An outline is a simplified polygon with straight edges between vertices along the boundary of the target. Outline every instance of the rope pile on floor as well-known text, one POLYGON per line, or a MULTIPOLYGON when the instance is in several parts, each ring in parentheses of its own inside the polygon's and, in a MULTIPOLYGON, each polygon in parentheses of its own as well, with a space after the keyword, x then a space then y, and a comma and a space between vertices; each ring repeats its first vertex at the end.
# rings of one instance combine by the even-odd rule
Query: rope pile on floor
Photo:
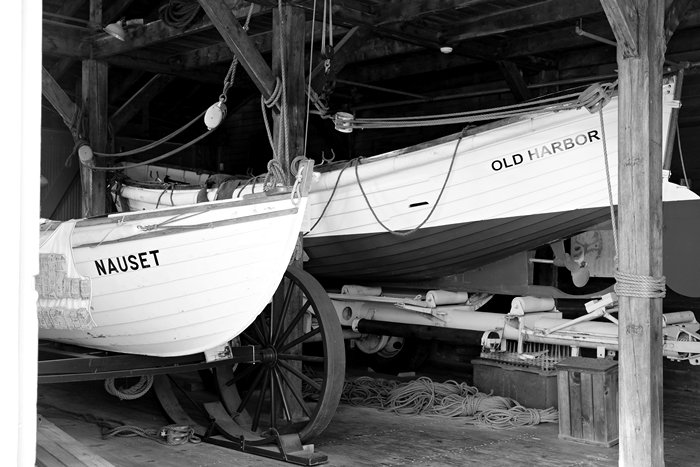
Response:
POLYGON ((360 377, 354 380, 345 380, 341 401, 351 405, 368 407, 401 415, 412 416, 420 415, 432 417, 451 418, 459 417, 468 424, 485 426, 496 429, 504 429, 523 426, 558 422, 558 412, 555 408, 543 409, 534 409, 523 407, 513 399, 479 392, 477 388, 464 383, 459 383, 453 380, 437 383, 426 377, 407 382, 391 381, 378 378, 360 377))

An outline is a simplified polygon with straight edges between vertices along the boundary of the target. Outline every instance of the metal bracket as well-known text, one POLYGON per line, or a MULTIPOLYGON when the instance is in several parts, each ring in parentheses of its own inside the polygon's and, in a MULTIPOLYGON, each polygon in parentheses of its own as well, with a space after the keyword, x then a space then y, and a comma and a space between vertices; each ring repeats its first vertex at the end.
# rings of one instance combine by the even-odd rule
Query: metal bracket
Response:
POLYGON ((241 427, 232 420, 222 405, 218 401, 204 404, 205 409, 214 420, 214 426, 221 436, 210 436, 203 438, 204 442, 239 451, 283 461, 294 464, 307 466, 324 464, 328 462, 327 455, 314 451, 313 445, 303 445, 298 433, 282 434, 275 429, 271 429, 269 436, 252 440, 246 440, 241 427))

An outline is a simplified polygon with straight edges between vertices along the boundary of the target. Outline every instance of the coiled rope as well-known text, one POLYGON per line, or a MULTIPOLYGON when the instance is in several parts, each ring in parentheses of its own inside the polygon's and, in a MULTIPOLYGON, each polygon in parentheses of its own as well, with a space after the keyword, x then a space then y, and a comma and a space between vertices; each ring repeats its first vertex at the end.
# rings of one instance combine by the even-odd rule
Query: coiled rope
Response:
MULTIPOLYGON (((363 406, 404 416, 424 416, 440 418, 458 418, 471 425, 481 425, 496 429, 505 429, 514 427, 558 422, 558 412, 555 408, 543 409, 532 409, 523 407, 514 399, 482 393, 475 387, 449 380, 439 384, 424 376, 409 382, 401 382, 369 377, 361 377, 351 381, 346 379, 341 397, 341 402, 356 406, 363 406)), ((314 396, 309 386, 307 395, 314 396)))
POLYGON ((115 385, 115 378, 106 379, 104 385, 105 389, 108 393, 117 397, 121 400, 133 400, 141 397, 147 393, 153 385, 154 378, 151 374, 146 376, 142 376, 136 384, 128 388, 121 387, 117 389, 115 385))
POLYGON ((614 258, 615 271, 614 275, 616 282, 613 289, 618 296, 645 298, 663 298, 666 294, 666 281, 664 276, 656 278, 652 276, 632 274, 620 271, 618 267, 618 253, 619 249, 618 245, 617 224, 614 206, 612 187, 609 165, 602 105, 597 110, 599 115, 604 156, 606 176, 614 244, 615 251, 614 258))
POLYGON ((158 9, 159 17, 165 25, 181 30, 186 28, 195 22, 203 11, 201 5, 195 0, 169 0, 169 2, 158 9))

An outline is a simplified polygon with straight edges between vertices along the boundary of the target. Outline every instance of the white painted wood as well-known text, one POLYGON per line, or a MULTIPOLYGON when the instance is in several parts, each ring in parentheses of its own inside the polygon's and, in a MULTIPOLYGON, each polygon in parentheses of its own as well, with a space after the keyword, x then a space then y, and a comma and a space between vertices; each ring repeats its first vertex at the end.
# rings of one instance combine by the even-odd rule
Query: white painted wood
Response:
MULTIPOLYGON (((174 208, 112 215, 105 219, 88 219, 78 221, 70 238, 75 268, 79 274, 91 278, 93 329, 40 329, 40 338, 118 352, 159 356, 186 355, 204 351, 233 339, 251 323, 269 301, 278 286, 294 250, 308 198, 302 198, 299 206, 294 206, 290 197, 286 196, 262 199, 254 205, 245 200, 216 201, 183 208, 174 208), (159 226, 152 230, 143 230, 150 226, 159 226)), ((40 237, 43 243, 55 230, 45 230, 40 237)), ((67 253, 67 246, 56 253, 67 253)))
MULTIPOLYGON (((600 116, 585 109, 550 112, 466 137, 460 140, 454 165, 443 195, 425 227, 434 227, 486 220, 609 206, 608 179, 611 186, 613 203, 617 203, 617 179, 618 143, 617 96, 604 107, 605 139, 609 168, 609 179, 606 172, 600 116)), ((368 207, 367 200, 382 223, 392 230, 411 230, 427 217, 437 200, 446 178, 458 139, 413 151, 398 151, 364 159, 358 170, 360 182, 366 194, 366 201, 358 185, 354 167, 348 167, 340 176, 340 170, 322 172, 311 188, 309 212, 312 226, 326 207, 337 182, 337 189, 321 220, 306 238, 384 232, 368 207)), ((133 210, 152 209, 157 206, 195 203, 198 189, 167 191, 140 188, 126 185, 121 192, 133 210)), ((664 85, 663 124, 668 127, 671 111, 678 103, 673 100, 675 83, 672 78, 664 85)), ((698 198, 689 189, 664 181, 665 201, 698 198)), ((138 173, 127 170, 126 174, 140 181, 138 173)), ((210 189, 208 196, 213 199, 217 192, 210 189)))

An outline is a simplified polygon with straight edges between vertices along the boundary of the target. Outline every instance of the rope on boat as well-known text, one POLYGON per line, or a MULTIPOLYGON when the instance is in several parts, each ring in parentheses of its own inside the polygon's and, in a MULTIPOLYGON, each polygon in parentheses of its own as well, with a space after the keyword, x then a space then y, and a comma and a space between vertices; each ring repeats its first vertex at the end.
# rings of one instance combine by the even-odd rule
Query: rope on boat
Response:
POLYGON ((419 230, 422 226, 426 224, 433 214, 441 199, 453 169, 454 164, 459 146, 463 136, 460 136, 456 144, 446 176, 438 196, 430 211, 424 220, 419 225, 408 231, 403 232, 391 230, 380 220, 372 207, 360 181, 358 170, 358 164, 355 165, 355 173, 358 185, 365 201, 376 221, 388 232, 397 236, 407 236, 412 234, 419 230))
POLYGON ((605 84, 595 83, 582 92, 550 97, 517 104, 486 109, 437 115, 387 118, 374 118, 348 119, 338 115, 332 117, 337 128, 346 129, 403 128, 454 124, 514 117, 531 116, 540 114, 580 108, 585 107, 592 112, 599 110, 609 101, 617 85, 617 82, 605 84))
POLYGON ((665 276, 657 277, 627 273, 619 270, 618 255, 619 248, 618 245, 617 224, 614 207, 611 178, 609 168, 608 156, 604 124, 604 119, 601 105, 598 110, 600 121, 602 139, 608 192, 615 253, 614 258, 615 271, 614 275, 616 282, 613 289, 618 296, 645 298, 665 298, 666 284, 665 276))
POLYGON ((496 429, 506 429, 515 427, 558 422, 558 412, 555 408, 543 409, 524 408, 514 399, 482 393, 476 387, 450 380, 440 383, 433 382, 430 378, 423 377, 407 382, 391 381, 379 378, 361 377, 353 381, 346 380, 341 397, 341 402, 356 406, 362 406, 406 416, 424 416, 449 419, 460 419, 471 425, 481 425, 496 429))
POLYGON ((133 400, 141 397, 147 393, 153 385, 154 378, 151 374, 146 376, 141 376, 138 382, 134 385, 128 388, 116 388, 115 383, 116 378, 112 378, 106 379, 104 385, 105 389, 108 393, 117 397, 121 400, 133 400))

